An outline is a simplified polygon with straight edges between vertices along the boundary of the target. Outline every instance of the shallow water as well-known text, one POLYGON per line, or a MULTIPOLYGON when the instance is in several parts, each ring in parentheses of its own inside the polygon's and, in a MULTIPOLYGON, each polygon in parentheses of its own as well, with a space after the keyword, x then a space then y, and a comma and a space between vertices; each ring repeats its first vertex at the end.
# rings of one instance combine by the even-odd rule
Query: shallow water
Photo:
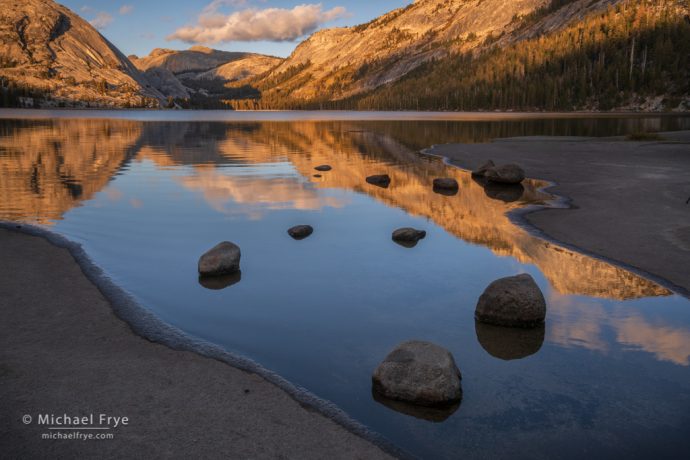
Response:
POLYGON ((690 129, 690 117, 632 117, 594 120, 583 118, 476 121, 398 120, 376 121, 188 121, 161 122, 120 119, 0 119, 0 218, 43 224, 83 245, 91 257, 115 280, 163 320, 195 336, 251 358, 327 400, 413 454, 430 458, 485 457, 642 457, 676 455, 689 447, 690 417, 690 301, 624 269, 540 240, 511 223, 506 213, 529 204, 543 204, 552 199, 540 181, 529 180, 523 190, 485 189, 462 171, 416 152, 429 145, 450 142, 477 142, 500 136, 535 135, 619 135, 641 130, 690 129), (451 350, 463 374, 463 402, 449 411, 424 411, 374 400, 370 380, 373 369, 398 342, 414 338, 433 341, 451 350), (473 313, 477 298, 493 279, 523 272, 532 274, 546 295, 549 309, 545 328, 521 333, 474 324, 473 313), (242 246, 242 276, 201 284, 196 273, 197 256, 223 239, 242 246), (390 240, 391 231, 405 225, 427 230, 428 237, 410 250, 390 240), (455 177, 461 184, 459 195, 437 195, 430 186, 434 177, 455 177), (292 241, 285 230, 302 222, 314 226, 315 233, 304 241, 292 241), (392 184, 387 190, 365 183, 366 175, 389 173, 392 184), (331 164, 334 170, 322 174, 312 169, 318 164, 331 164))

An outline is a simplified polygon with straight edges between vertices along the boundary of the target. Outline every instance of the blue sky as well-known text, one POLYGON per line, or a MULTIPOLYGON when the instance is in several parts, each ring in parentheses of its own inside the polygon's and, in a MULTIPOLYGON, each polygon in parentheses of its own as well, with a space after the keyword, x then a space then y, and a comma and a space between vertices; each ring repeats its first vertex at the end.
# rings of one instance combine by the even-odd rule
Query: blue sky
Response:
POLYGON ((126 54, 146 55, 154 48, 186 49, 195 44, 202 44, 218 49, 237 51, 250 51, 286 57, 302 39, 315 29, 359 24, 370 20, 388 11, 408 4, 411 0, 353 0, 341 1, 321 0, 145 0, 141 1, 125 0, 120 1, 96 0, 64 0, 60 2, 96 26, 104 36, 126 54))

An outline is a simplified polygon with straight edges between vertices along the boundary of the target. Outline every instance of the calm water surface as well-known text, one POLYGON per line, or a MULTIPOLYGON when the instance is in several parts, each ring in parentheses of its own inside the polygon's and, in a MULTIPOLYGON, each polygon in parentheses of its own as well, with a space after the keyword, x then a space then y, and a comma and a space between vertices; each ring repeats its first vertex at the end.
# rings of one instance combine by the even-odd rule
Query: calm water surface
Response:
POLYGON ((496 457, 673 457, 690 448, 690 301, 625 270, 542 241, 513 225, 505 214, 526 204, 545 203, 553 198, 539 189, 546 184, 531 179, 520 192, 481 188, 466 173, 418 153, 421 148, 445 142, 479 142, 493 137, 542 134, 608 136, 643 130, 690 129, 690 118, 660 117, 445 121, 190 121, 158 122, 130 119, 0 119, 0 218, 42 224, 78 242, 106 272, 163 320, 195 336, 251 358, 329 401, 413 454, 429 458, 496 457), (459 408, 445 411, 423 411, 374 399, 371 392, 371 372, 397 343, 413 338, 433 341, 451 350, 463 374, 463 401, 459 408), (532 274, 546 295, 549 309, 545 328, 519 332, 474 324, 473 311, 478 297, 491 280, 523 272, 532 274), (243 252, 241 279, 224 279, 212 285, 198 281, 196 265, 199 255, 223 239, 238 243, 243 252), (390 241, 391 231, 404 225, 425 229, 429 234, 416 248, 406 249, 390 241), (454 176, 462 186, 457 196, 435 195, 430 182, 440 176, 454 176), (286 228, 303 223, 316 227, 313 237, 293 242, 286 228), (365 183, 365 176, 384 173, 393 178, 386 190, 365 183), (315 178, 314 165, 332 164, 333 170, 315 178))

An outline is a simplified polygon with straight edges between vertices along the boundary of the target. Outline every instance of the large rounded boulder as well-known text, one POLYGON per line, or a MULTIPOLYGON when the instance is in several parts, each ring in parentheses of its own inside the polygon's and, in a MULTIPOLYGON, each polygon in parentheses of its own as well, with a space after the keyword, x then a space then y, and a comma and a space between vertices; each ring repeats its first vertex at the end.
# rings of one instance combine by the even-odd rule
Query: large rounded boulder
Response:
POLYGON ((484 175, 487 180, 491 182, 505 184, 520 184, 525 178, 525 172, 520 166, 513 164, 508 164, 504 165, 496 166, 487 170, 484 175))
POLYGON ((455 404, 460 401, 462 396, 461 382, 461 374, 451 353, 447 350, 432 343, 421 341, 408 341, 397 346, 376 369, 372 377, 373 391, 392 400, 402 401, 422 406, 441 406, 455 404))
POLYGON ((240 267, 241 252, 239 247, 233 243, 225 241, 219 244, 202 255, 198 262, 198 271, 201 276, 218 276, 231 274, 239 271, 240 267))
POLYGON ((528 273, 500 279, 491 283, 480 297, 476 306, 475 315, 476 320, 485 323, 500 326, 530 328, 538 326, 544 322, 546 313, 546 304, 543 294, 532 277, 528 273))

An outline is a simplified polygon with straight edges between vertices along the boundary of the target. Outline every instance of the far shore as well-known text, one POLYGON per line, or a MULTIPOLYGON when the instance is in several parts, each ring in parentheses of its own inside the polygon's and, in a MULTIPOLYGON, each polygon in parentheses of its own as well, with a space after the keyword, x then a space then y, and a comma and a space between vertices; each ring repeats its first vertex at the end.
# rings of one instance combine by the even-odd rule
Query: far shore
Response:
POLYGON ((525 221, 545 237, 560 242, 589 254, 602 257, 647 275, 685 296, 690 296, 690 188, 690 131, 660 133, 661 140, 630 141, 623 137, 605 138, 559 137, 525 137, 495 140, 484 144, 451 144, 434 146, 425 153, 446 157, 450 163, 470 171, 490 159, 497 163, 517 163, 525 169, 528 177, 546 180, 556 184, 547 190, 564 198, 571 204, 567 209, 540 209, 523 215, 525 221))
POLYGON ((656 117, 690 117, 690 112, 513 112, 467 112, 421 111, 358 111, 336 110, 266 110, 246 111, 224 110, 184 110, 162 109, 122 109, 70 108, 36 109, 0 108, 0 119, 52 119, 56 118, 71 119, 87 118, 114 119, 128 119, 142 121, 241 121, 249 122, 268 121, 502 121, 532 119, 618 118, 623 117, 639 118, 656 117))

